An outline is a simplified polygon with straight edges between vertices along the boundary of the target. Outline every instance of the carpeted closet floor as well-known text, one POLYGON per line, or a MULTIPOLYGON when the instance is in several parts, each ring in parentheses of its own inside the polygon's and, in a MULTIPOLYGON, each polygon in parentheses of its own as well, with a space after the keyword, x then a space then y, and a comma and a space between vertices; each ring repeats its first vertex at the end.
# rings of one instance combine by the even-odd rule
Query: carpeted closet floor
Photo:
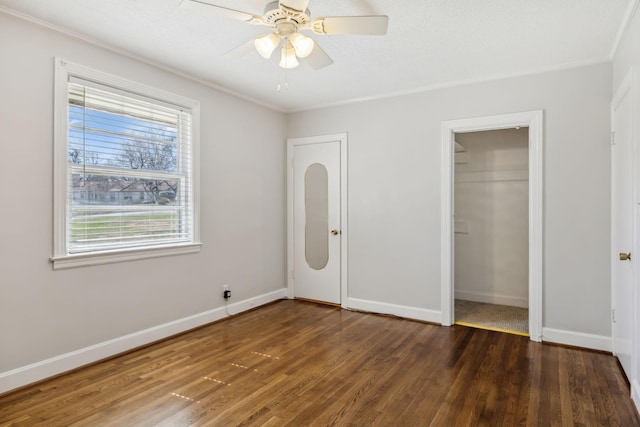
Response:
POLYGON ((528 309, 524 308, 484 303, 455 299, 455 323, 463 325, 507 332, 516 333, 522 335, 528 335, 529 330, 528 317, 528 309))

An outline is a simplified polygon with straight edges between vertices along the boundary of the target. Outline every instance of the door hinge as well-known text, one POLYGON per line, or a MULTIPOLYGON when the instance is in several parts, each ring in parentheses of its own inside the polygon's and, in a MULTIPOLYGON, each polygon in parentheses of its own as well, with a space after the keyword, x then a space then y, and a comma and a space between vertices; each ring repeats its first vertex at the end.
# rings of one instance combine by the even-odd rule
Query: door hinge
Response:
POLYGON ((295 279, 295 270, 292 270, 291 273, 291 277, 294 281, 295 279))
POLYGON ((611 134, 611 144, 614 145, 615 145, 615 131, 612 131, 611 134))
POLYGON ((613 309, 611 310, 611 314, 612 322, 615 323, 616 323, 615 313, 615 309, 613 309))

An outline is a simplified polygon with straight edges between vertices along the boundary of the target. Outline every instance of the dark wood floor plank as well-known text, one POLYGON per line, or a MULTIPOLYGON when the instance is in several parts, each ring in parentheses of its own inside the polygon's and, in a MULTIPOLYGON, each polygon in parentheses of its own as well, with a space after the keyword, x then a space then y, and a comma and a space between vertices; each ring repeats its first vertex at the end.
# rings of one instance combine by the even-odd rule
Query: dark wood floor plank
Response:
POLYGON ((429 347, 427 343, 433 342, 432 337, 433 328, 423 328, 411 337, 411 341, 403 344, 408 351, 408 357, 387 370, 388 374, 385 379, 370 397, 368 406, 361 409, 362 415, 358 414, 358 418, 368 411, 371 406, 379 417, 387 413, 402 414, 408 403, 418 396, 425 396, 419 391, 429 382, 430 364, 430 358, 426 356, 429 347))
POLYGON ((281 301, 38 384, 0 396, 0 426, 157 426, 168 425, 221 426, 280 426, 373 425, 432 426, 601 425, 640 426, 620 369, 612 355, 572 348, 534 343, 524 337, 456 326, 449 328, 385 316, 359 313, 302 301, 281 301))
MULTIPOLYGON (((495 411, 497 415, 503 414, 500 424, 515 426, 520 424, 521 420, 518 416, 519 404, 521 394, 525 393, 529 390, 524 387, 529 370, 529 361, 527 355, 527 346, 520 342, 516 341, 507 345, 502 353, 502 368, 500 377, 494 382, 498 397, 495 411), (498 388, 500 384, 504 384, 501 390, 498 388)), ((526 340, 529 338, 522 337, 526 340)))
POLYGON ((464 403, 468 396, 473 396, 477 394, 474 381, 475 375, 484 359, 485 345, 485 341, 488 335, 486 331, 470 331, 464 343, 464 348, 468 348, 472 347, 480 350, 480 353, 476 353, 473 357, 463 357, 464 353, 462 348, 456 352, 455 363, 453 367, 456 376, 451 384, 445 399, 444 405, 441 405, 434 419, 434 423, 438 425, 453 425, 465 422, 465 418, 470 416, 469 412, 462 413, 464 403), (465 393, 460 393, 459 390, 465 390, 465 393))
POLYGON ((541 363, 542 369, 542 376, 538 385, 541 390, 540 406, 536 408, 540 425, 562 425, 561 419, 566 412, 573 414, 572 407, 568 407, 562 406, 562 402, 560 398, 559 365, 559 354, 565 350, 558 347, 550 346, 541 349, 542 355, 542 359, 541 363), (539 409, 544 408, 544 410, 539 409))
MULTIPOLYGON (((619 425, 619 421, 610 416, 613 415, 612 408, 612 401, 607 394, 608 393, 602 394, 604 384, 601 377, 599 376, 594 379, 594 386, 591 390, 592 397, 596 403, 594 406, 596 418, 599 425, 619 425)), ((597 369, 601 369, 598 358, 593 358, 585 360, 587 372, 591 372, 597 369)))

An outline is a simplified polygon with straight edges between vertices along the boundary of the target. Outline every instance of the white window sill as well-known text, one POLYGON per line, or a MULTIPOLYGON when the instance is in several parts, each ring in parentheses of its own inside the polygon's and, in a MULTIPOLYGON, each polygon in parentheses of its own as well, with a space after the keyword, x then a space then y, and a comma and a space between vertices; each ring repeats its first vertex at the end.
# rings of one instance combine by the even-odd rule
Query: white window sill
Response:
POLYGON ((57 270, 123 262, 145 259, 194 253, 198 253, 202 245, 201 243, 186 244, 145 248, 105 251, 93 253, 86 253, 52 257, 50 259, 53 265, 53 269, 57 270))

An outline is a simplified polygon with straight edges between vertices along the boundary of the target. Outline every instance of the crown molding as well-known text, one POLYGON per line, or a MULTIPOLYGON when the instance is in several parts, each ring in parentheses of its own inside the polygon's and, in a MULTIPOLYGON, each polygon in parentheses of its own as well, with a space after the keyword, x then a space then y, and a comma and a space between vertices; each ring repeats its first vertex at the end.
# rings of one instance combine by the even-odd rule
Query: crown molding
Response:
POLYGON ((611 62, 611 57, 604 57, 590 60, 565 63, 559 65, 526 70, 518 72, 497 74, 488 76, 419 87, 406 90, 390 92, 373 96, 357 98, 346 100, 326 103, 313 106, 285 110, 286 113, 295 113, 342 106, 359 103, 417 94, 439 90, 475 84, 507 79, 573 69, 591 66, 611 62))
POLYGON ((4 13, 34 24, 104 49, 137 61, 146 64, 207 87, 241 99, 277 112, 287 112, 282 108, 238 92, 224 86, 197 77, 153 60, 137 55, 81 33, 76 32, 35 17, 4 6, 0 5, 0 13, 4 13))

